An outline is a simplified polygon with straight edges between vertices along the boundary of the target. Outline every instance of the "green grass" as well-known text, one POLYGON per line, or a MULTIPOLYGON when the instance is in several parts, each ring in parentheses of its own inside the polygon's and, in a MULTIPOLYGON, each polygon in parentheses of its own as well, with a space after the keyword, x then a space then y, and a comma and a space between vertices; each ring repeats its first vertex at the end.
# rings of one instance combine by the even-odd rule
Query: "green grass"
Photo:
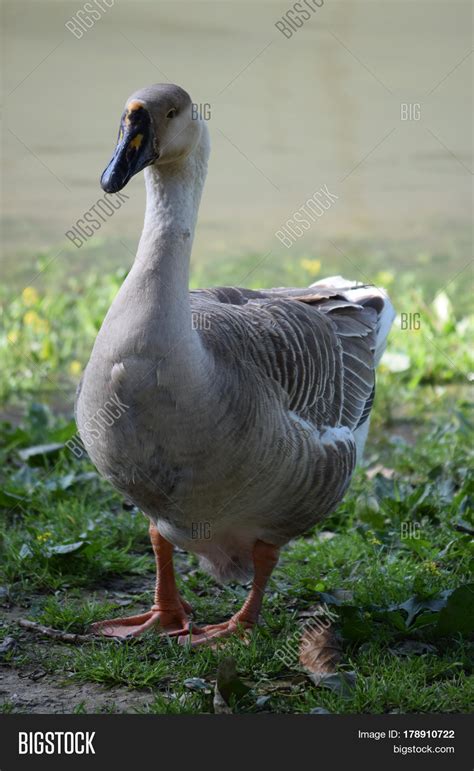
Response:
MULTIPOLYGON (((38 282, 12 293, 8 288, 0 288, 0 298, 3 310, 0 337, 0 399, 12 405, 24 404, 26 399, 44 400, 58 406, 69 407, 82 367, 87 361, 94 338, 107 311, 126 274, 124 269, 106 275, 94 273, 79 277, 74 275, 63 278, 56 261, 49 267, 48 256, 38 259, 37 269, 50 276, 46 287, 38 282)), ((448 284, 446 291, 441 286, 436 294, 433 288, 433 276, 426 270, 430 293, 421 289, 414 275, 404 270, 403 275, 373 269, 373 257, 360 276, 361 280, 385 287, 391 292, 398 312, 406 315, 398 319, 392 332, 390 349, 393 357, 388 367, 401 370, 396 378, 400 386, 413 388, 419 384, 435 384, 465 381, 470 370, 469 345, 474 329, 474 317, 468 313, 471 284, 466 270, 448 284)), ((194 269, 192 286, 223 285, 241 281, 248 287, 306 285, 323 276, 322 260, 275 257, 263 261, 253 254, 240 259, 194 269)), ((331 274, 348 271, 347 260, 338 263, 331 259, 330 268, 331 274)), ((362 259, 356 256, 353 271, 362 259)), ((441 273, 447 272, 445 263, 441 273)))
MULTIPOLYGON (((61 291, 27 289, 5 304, 0 390, 10 410, 21 414, 21 420, 0 425, 0 601, 7 610, 0 637, 13 636, 19 643, 3 655, 3 665, 21 673, 40 666, 48 676, 69 686, 87 683, 146 691, 151 699, 141 711, 164 713, 212 712, 215 675, 223 655, 234 657, 239 676, 249 690, 230 699, 235 712, 307 712, 318 707, 333 712, 467 712, 474 701, 473 578, 474 486, 472 476, 473 419, 468 397, 471 363, 468 348, 474 320, 465 315, 467 289, 461 279, 431 299, 405 278, 404 292, 397 296, 401 282, 388 274, 373 277, 390 287, 399 313, 411 314, 412 328, 406 330, 398 317, 380 373, 371 434, 364 463, 342 505, 319 527, 285 548, 266 597, 262 622, 247 644, 238 639, 228 641, 222 649, 188 649, 153 634, 126 644, 96 640, 76 646, 38 641, 34 635, 19 631, 14 614, 69 632, 85 633, 93 620, 147 608, 151 600, 154 570, 145 517, 125 503, 99 476, 86 458, 76 458, 65 444, 76 432, 71 416, 71 395, 101 320, 124 275, 66 281, 61 291), (355 672, 352 686, 344 694, 313 682, 295 663, 283 661, 277 652, 294 640, 308 615, 319 601, 326 603, 343 643, 341 672, 355 672)), ((219 587, 198 569, 195 557, 177 553, 177 569, 181 592, 194 606, 196 623, 218 621, 230 616, 244 600, 246 589, 239 585, 219 587)), ((252 275, 246 285, 295 283, 298 270, 302 283, 314 280, 318 263, 306 260, 302 266, 272 264, 275 276, 252 275)), ((226 274, 208 276, 209 283, 232 283, 243 271, 225 265, 226 274)), ((8 697, 0 706, 2 712, 18 711, 8 697)), ((87 708, 79 697, 74 711, 82 713, 87 708)))

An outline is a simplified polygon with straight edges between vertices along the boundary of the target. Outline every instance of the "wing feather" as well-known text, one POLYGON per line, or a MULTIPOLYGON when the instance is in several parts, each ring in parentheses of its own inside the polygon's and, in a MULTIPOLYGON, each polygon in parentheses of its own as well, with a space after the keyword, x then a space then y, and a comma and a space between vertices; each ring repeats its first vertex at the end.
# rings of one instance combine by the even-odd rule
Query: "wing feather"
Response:
POLYGON ((342 289, 320 286, 306 289, 282 288, 267 290, 253 290, 234 287, 219 287, 207 290, 191 291, 192 306, 206 306, 217 322, 201 334, 216 355, 223 354, 222 348, 230 350, 236 363, 256 369, 261 376, 271 379, 286 396, 288 408, 305 418, 312 420, 316 427, 341 425, 353 430, 366 420, 372 406, 375 389, 375 370, 374 355, 379 314, 376 305, 351 302, 342 289))

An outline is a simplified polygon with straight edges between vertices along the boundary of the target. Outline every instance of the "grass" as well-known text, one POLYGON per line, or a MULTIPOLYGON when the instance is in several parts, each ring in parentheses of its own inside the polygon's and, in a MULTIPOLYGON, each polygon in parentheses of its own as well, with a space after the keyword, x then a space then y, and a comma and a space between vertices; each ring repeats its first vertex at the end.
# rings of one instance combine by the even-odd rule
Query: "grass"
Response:
MULTIPOLYGON (((100 479, 86 457, 77 458, 65 444, 77 431, 71 416, 71 395, 102 318, 124 275, 120 273, 65 282, 61 292, 27 287, 5 306, 0 390, 9 410, 22 417, 0 427, 1 490, 0 497, 0 599, 5 611, 0 640, 13 636, 18 644, 1 654, 4 667, 22 674, 40 667, 52 681, 122 687, 149 694, 146 704, 135 709, 159 714, 212 712, 214 683, 221 658, 232 656, 245 689, 229 697, 234 712, 308 712, 316 708, 334 712, 468 712, 474 699, 473 546, 472 412, 468 399, 472 319, 465 314, 467 291, 461 279, 432 298, 405 279, 403 298, 396 297, 400 284, 389 274, 374 276, 374 281, 390 285, 399 313, 380 372, 370 440, 365 458, 343 503, 321 526, 285 548, 265 601, 262 623, 247 644, 238 639, 228 641, 223 649, 187 649, 153 635, 120 645, 100 640, 76 646, 41 642, 16 626, 18 614, 67 632, 85 633, 91 622, 118 613, 146 609, 151 600, 153 569, 145 518, 100 479), (321 602, 342 639, 343 659, 336 677, 317 686, 295 661, 281 658, 282 649, 296 650, 301 625, 321 602)), ((195 557, 177 553, 177 567, 181 592, 193 605, 197 622, 223 620, 240 606, 247 590, 239 584, 219 587, 198 569, 195 557)), ((264 281, 257 271, 248 285, 293 283, 295 266, 272 266, 279 278, 264 281)), ((309 283, 321 268, 316 260, 305 259, 299 267, 301 282, 309 283)), ((4 713, 18 710, 8 697, 0 705, 4 713)), ((79 696, 73 708, 79 714, 89 708, 79 696)), ((236 280, 231 273, 221 276, 221 283, 236 280)), ((112 699, 108 711, 119 709, 112 699)))

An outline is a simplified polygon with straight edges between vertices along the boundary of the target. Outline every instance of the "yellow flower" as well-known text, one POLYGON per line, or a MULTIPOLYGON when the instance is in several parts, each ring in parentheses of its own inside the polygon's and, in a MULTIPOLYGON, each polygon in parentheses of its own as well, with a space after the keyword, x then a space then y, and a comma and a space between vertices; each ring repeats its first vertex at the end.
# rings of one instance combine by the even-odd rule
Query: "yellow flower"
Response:
POLYGON ((12 331, 7 334, 7 339, 10 343, 14 344, 17 342, 18 338, 18 334, 16 331, 12 331))
POLYGON ((81 372, 82 370, 82 366, 80 362, 76 360, 74 360, 70 362, 69 366, 69 370, 70 374, 74 376, 78 376, 81 372))
POLYGON ((314 276, 318 275, 321 269, 321 260, 303 258, 300 262, 301 267, 310 273, 314 276))
POLYGON ((35 333, 46 333, 50 330, 50 326, 47 320, 42 318, 34 311, 29 311, 24 315, 23 320, 24 324, 31 327, 35 333))
POLYGON ((52 535, 52 533, 48 531, 45 532, 36 536, 38 542, 43 543, 49 539, 52 535))
POLYGON ((23 322, 28 326, 33 326, 36 324, 40 317, 38 315, 35 311, 29 311, 24 315, 23 320, 23 322))
POLYGON ((425 572, 430 573, 435 575, 439 575, 440 571, 437 565, 434 561, 428 561, 423 563, 423 568, 425 572))
POLYGON ((368 543, 375 546, 376 545, 381 545, 381 541, 377 538, 373 532, 374 531, 369 531, 367 535, 368 535, 368 543))
POLYGON ((28 286, 23 289, 22 293, 22 297, 23 303, 27 306, 31 306, 37 303, 39 299, 38 291, 33 287, 28 286))

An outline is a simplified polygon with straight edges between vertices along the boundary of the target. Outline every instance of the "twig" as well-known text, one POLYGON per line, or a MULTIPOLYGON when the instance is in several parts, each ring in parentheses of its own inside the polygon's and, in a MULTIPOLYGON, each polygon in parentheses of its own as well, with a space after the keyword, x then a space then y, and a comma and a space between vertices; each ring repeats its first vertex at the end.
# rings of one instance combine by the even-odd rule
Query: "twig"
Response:
POLYGON ((20 619, 18 623, 22 627, 31 631, 37 632, 47 637, 68 643, 80 643, 89 642, 93 639, 93 635, 82 635, 74 633, 70 633, 66 632, 42 625, 36 622, 30 621, 26 619, 20 619))

